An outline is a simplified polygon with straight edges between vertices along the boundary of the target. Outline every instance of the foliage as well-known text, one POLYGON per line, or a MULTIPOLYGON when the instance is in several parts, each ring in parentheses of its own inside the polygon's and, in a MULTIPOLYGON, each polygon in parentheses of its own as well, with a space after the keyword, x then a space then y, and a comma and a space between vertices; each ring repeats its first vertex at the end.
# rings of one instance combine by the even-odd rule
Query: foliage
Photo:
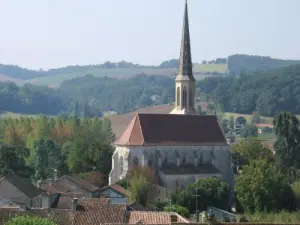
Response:
POLYGON ((122 179, 118 181, 117 180, 117 184, 124 188, 125 189, 129 189, 130 188, 130 184, 128 180, 129 179, 122 179))
POLYGON ((258 135, 258 131, 257 127, 253 124, 245 124, 241 132, 241 137, 245 138, 252 137, 257 137, 258 135))
POLYGON ((271 150, 267 148, 264 147, 260 141, 255 138, 248 138, 250 139, 242 140, 237 143, 232 145, 231 149, 233 156, 233 164, 240 167, 246 164, 249 164, 249 161, 254 160, 265 159, 269 162, 273 162, 273 154, 271 150))
POLYGON ((252 121, 250 122, 255 123, 261 123, 262 121, 261 117, 259 112, 253 112, 252 115, 252 121))
POLYGON ((197 87, 200 87, 202 92, 211 94, 212 98, 217 102, 221 104, 226 112, 232 112, 246 114, 252 114, 252 112, 256 111, 264 116, 273 116, 282 111, 289 111, 295 113, 300 113, 300 90, 299 86, 300 80, 300 65, 295 65, 284 68, 282 68, 269 72, 260 72, 252 74, 247 74, 239 77, 227 76, 217 76, 209 77, 197 82, 197 87))
POLYGON ((0 174, 4 175, 7 174, 14 173, 22 177, 26 177, 27 178, 29 177, 31 172, 30 168, 26 166, 24 158, 28 156, 30 151, 26 148, 19 147, 6 145, 1 145, 0 148, 0 174))
POLYGON ((259 223, 278 224, 299 224, 300 220, 300 216, 298 211, 292 212, 282 210, 284 211, 268 212, 259 212, 257 211, 253 213, 247 213, 241 216, 248 219, 247 221, 243 221, 243 222, 247 222, 249 221, 253 223, 259 223))
POLYGON ((240 73, 245 72, 250 72, 263 71, 275 69, 292 65, 296 64, 300 64, 300 61, 296 60, 288 60, 274 59, 269 57, 249 55, 236 54, 228 57, 228 68, 231 74, 234 75, 240 75, 240 73))
POLYGON ((14 217, 8 221, 5 225, 55 225, 57 224, 48 219, 44 218, 35 217, 23 216, 16 216, 18 217, 14 217))
POLYGON ((283 209, 285 208, 290 209, 294 209, 293 201, 293 197, 291 189, 285 177, 274 165, 263 159, 264 160, 258 160, 250 161, 249 165, 244 166, 243 171, 237 178, 235 187, 237 199, 243 210, 251 212, 257 211, 269 211, 283 209))
POLYGON ((230 130, 228 122, 230 122, 226 119, 223 119, 221 125, 222 129, 225 134, 229 133, 230 130))
POLYGON ((196 200, 195 195, 197 195, 197 204, 198 210, 205 210, 207 206, 214 206, 218 208, 222 208, 224 209, 227 207, 229 194, 229 185, 225 182, 213 177, 212 178, 200 179, 196 183, 190 184, 187 188, 183 189, 178 189, 171 193, 171 199, 173 204, 180 205, 188 208, 190 212, 194 212, 196 205, 196 200))
POLYGON ((164 207, 163 211, 168 212, 173 212, 177 213, 182 216, 188 218, 189 216, 189 212, 187 208, 185 207, 179 206, 181 205, 169 205, 165 207, 164 207))
POLYGON ((137 171, 133 171, 129 181, 130 182, 130 186, 131 200, 139 203, 144 206, 148 205, 147 204, 147 197, 150 185, 149 184, 145 177, 144 177, 139 173, 137 171))
POLYGON ((296 174, 296 170, 300 170, 300 137, 299 120, 292 114, 288 112, 282 112, 274 118, 273 125, 274 123, 274 129, 277 139, 275 144, 276 156, 276 161, 278 165, 284 172, 288 172, 291 183, 292 181, 292 175, 295 179, 296 174))
POLYGON ((60 176, 70 172, 78 173, 94 171, 100 171, 107 177, 111 167, 111 158, 113 150, 111 144, 114 139, 111 129, 110 121, 106 119, 91 118, 77 119, 76 126, 74 126, 73 117, 64 119, 60 117, 55 118, 43 116, 32 118, 10 118, 0 119, 0 140, 3 144, 0 149, 0 166, 1 172, 12 171, 18 174, 37 179, 53 178, 55 170, 57 170, 57 175, 60 176), (32 173, 35 169, 35 175, 32 173))
POLYGON ((235 124, 234 117, 232 116, 230 116, 229 121, 229 128, 231 132, 231 134, 234 130, 235 124))

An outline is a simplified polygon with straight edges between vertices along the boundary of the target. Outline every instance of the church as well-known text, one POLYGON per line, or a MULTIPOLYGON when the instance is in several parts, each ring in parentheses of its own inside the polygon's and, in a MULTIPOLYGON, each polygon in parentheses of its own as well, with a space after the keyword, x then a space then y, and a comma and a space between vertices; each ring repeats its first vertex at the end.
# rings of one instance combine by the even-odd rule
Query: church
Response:
POLYGON ((188 6, 186 1, 185 7, 180 56, 178 74, 175 80, 175 104, 173 110, 168 114, 156 114, 138 113, 134 116, 118 139, 115 144, 116 148, 112 158, 112 167, 109 177, 109 183, 112 184, 126 177, 129 170, 135 166, 150 167, 155 170, 159 180, 164 187, 170 190, 177 188, 185 187, 190 184, 200 179, 212 177, 216 177, 229 183, 232 188, 234 184, 234 176, 231 161, 231 154, 229 146, 215 115, 197 115, 194 105, 195 91, 195 79, 193 75, 193 70, 190 41, 188 13, 188 6))

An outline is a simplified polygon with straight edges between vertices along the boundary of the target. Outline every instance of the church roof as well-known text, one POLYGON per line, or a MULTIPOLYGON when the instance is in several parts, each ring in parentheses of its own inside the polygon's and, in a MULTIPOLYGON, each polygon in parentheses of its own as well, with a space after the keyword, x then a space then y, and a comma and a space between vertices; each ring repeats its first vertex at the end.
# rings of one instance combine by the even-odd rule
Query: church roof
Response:
POLYGON ((226 140, 218 122, 216 116, 185 115, 167 114, 137 114, 132 120, 124 132, 116 143, 116 145, 139 146, 153 145, 182 146, 213 145, 222 145, 227 144, 226 140))

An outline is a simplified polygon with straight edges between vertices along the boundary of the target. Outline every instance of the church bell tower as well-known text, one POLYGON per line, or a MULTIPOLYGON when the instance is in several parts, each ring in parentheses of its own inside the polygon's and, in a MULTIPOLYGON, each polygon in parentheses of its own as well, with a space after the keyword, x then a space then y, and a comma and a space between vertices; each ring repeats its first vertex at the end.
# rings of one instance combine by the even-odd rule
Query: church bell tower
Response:
POLYGON ((185 5, 184 20, 183 25, 181 45, 178 74, 175 80, 175 106, 173 110, 172 110, 170 114, 188 114, 186 115, 197 114, 194 106, 195 88, 195 79, 193 75, 193 70, 192 72, 193 67, 191 53, 190 36, 189 32, 189 28, 188 9, 187 0, 186 0, 185 5))

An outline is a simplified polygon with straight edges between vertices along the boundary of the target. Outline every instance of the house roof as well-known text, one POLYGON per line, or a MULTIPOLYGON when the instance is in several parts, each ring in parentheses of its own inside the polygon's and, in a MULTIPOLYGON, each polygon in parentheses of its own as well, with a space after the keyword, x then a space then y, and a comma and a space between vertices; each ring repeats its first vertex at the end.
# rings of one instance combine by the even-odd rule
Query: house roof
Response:
POLYGON ((122 195, 126 197, 130 197, 130 192, 119 185, 118 184, 114 184, 109 186, 108 186, 101 189, 100 191, 103 191, 110 188, 114 190, 122 195))
POLYGON ((82 188, 88 191, 93 192, 99 190, 99 188, 91 182, 76 175, 66 175, 64 176, 60 178, 59 178, 58 182, 60 185, 59 181, 65 178, 71 181, 82 188))
POLYGON ((105 223, 123 223, 125 222, 126 212, 126 205, 124 204, 104 204, 90 203, 86 202, 82 204, 81 203, 80 209, 75 213, 74 220, 74 224, 83 225, 97 225, 105 223))
POLYGON ((63 186, 55 182, 51 183, 45 183, 41 184, 41 189, 42 189, 50 194, 62 194, 67 192, 70 191, 70 190, 63 186))
POLYGON ((36 216, 49 219, 54 221, 58 225, 97 225, 105 223, 109 224, 113 223, 118 224, 124 223, 126 214, 126 205, 109 204, 93 203, 81 202, 78 210, 74 214, 71 210, 61 209, 34 209, 23 211, 17 208, 0 208, 0 225, 4 225, 10 218, 17 216, 25 215, 32 216, 36 216))
MULTIPOLYGON (((11 175, 3 176, 0 180, 0 182, 4 180, 6 180, 8 181, 20 191, 26 195, 27 197, 31 199, 37 196, 42 193, 42 190, 34 186, 30 181, 20 177, 18 175, 12 174, 11 175)), ((1 196, 1 191, 0 194, 1 196)))
POLYGON ((172 215, 177 216, 178 221, 176 222, 181 223, 189 223, 189 220, 185 218, 184 218, 176 213, 168 212, 149 212, 135 211, 131 211, 129 214, 129 218, 128 223, 131 224, 139 223, 148 224, 171 224, 171 217, 172 215))
POLYGON ((159 145, 201 145, 211 144, 218 145, 227 145, 226 139, 221 129, 216 116, 185 115, 165 114, 137 114, 116 143, 118 145, 125 146, 123 145, 132 146, 159 145))
MULTIPOLYGON (((74 198, 75 197, 64 196, 63 197, 59 197, 59 198, 56 205, 53 205, 53 208, 62 209, 71 209, 71 203, 74 198)), ((78 205, 80 206, 81 204, 88 203, 98 203, 107 204, 109 203, 109 199, 107 198, 78 198, 78 205)))
POLYGON ((147 208, 146 208, 139 203, 137 202, 135 202, 131 204, 130 203, 129 207, 131 210, 138 211, 151 211, 147 208))
POLYGON ((167 175, 187 174, 219 174, 220 172, 215 166, 208 164, 203 164, 196 167, 192 165, 182 165, 179 167, 176 165, 166 165, 161 168, 160 167, 160 171, 167 175))

